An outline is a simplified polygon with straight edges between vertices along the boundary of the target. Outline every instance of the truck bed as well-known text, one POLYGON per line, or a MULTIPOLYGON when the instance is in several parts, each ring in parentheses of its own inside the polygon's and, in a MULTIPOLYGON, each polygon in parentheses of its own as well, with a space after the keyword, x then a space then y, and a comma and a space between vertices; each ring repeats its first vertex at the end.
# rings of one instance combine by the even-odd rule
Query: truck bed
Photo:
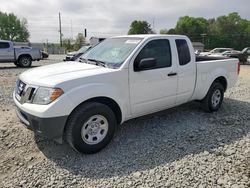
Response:
POLYGON ((229 88, 233 86, 236 82, 238 77, 237 68, 238 70, 238 64, 239 60, 235 58, 228 58, 208 57, 201 57, 203 58, 198 58, 198 61, 196 61, 196 82, 194 94, 192 98, 200 100, 204 98, 211 84, 214 80, 216 78, 221 77, 225 77, 227 82, 227 88, 229 88))
POLYGON ((220 57, 206 56, 196 56, 196 62, 211 61, 216 60, 229 59, 228 57, 220 57))

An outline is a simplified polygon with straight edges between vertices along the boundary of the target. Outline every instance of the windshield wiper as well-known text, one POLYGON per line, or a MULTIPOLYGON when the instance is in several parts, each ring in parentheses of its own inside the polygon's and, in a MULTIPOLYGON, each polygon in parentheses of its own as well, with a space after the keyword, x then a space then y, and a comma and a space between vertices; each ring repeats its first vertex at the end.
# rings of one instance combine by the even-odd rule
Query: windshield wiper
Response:
POLYGON ((86 59, 89 61, 95 62, 95 65, 99 65, 105 67, 107 67, 107 64, 104 62, 99 60, 93 59, 86 59))
POLYGON ((80 62, 88 63, 87 59, 80 57, 79 59, 79 63, 80 62))

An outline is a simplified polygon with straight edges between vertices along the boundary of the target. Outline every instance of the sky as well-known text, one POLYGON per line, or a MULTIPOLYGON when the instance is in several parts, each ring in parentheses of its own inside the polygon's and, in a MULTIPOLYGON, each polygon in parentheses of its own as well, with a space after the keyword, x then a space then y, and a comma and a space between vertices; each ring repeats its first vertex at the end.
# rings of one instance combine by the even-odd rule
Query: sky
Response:
POLYGON ((62 27, 63 38, 74 37, 80 32, 83 32, 84 28, 87 28, 88 34, 88 39, 92 36, 101 37, 107 37, 127 34, 130 25, 133 20, 144 20, 151 24, 151 26, 157 33, 161 29, 165 28, 167 29, 174 28, 179 17, 189 15, 187 16, 210 18, 215 18, 222 15, 227 15, 232 12, 238 12, 242 18, 249 19, 250 21, 250 0, 87 0, 15 0, 1 0, 0 11, 9 13, 13 13, 20 18, 26 18, 28 22, 28 28, 31 34, 30 39, 31 42, 59 42, 59 27, 58 14, 61 13, 62 27))

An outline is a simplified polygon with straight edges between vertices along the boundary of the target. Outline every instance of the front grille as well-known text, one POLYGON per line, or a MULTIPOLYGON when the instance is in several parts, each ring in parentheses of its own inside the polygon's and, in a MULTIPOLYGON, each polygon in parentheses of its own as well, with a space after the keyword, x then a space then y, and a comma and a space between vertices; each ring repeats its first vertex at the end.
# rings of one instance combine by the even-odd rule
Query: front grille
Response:
POLYGON ((22 104, 27 102, 31 102, 33 99, 35 92, 36 88, 28 85, 23 82, 20 80, 18 80, 16 85, 15 96, 16 94, 16 99, 22 104))

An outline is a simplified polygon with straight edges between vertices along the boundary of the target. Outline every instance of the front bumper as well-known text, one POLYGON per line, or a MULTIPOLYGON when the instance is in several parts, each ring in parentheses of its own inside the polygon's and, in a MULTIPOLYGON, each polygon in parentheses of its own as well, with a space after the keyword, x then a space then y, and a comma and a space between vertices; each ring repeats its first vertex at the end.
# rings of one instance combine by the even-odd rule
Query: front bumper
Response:
POLYGON ((58 139, 62 137, 63 135, 64 129, 67 119, 68 116, 53 117, 47 118, 42 118, 35 116, 23 111, 19 108, 17 106, 16 113, 17 115, 20 120, 20 121, 24 123, 26 127, 32 130, 36 133, 40 135, 42 135, 49 139, 58 139))
POLYGON ((71 61, 74 56, 66 56, 64 60, 63 58, 63 61, 71 61))

